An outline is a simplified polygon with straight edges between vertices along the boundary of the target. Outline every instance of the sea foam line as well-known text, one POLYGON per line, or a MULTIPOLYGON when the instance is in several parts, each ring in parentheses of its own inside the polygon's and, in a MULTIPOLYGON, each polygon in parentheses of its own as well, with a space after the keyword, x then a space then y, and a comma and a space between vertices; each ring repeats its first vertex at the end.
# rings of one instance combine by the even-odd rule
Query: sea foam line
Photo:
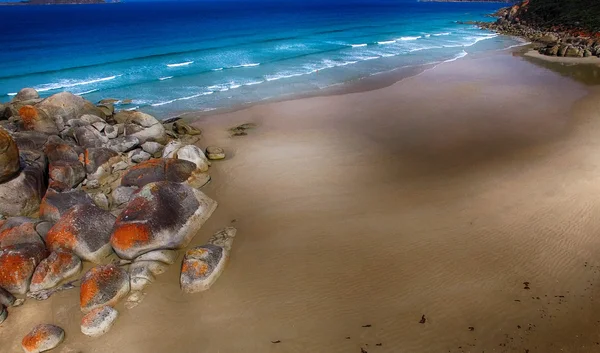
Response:
POLYGON ((189 61, 185 62, 171 64, 167 64, 166 66, 172 68, 172 67, 176 67, 187 66, 195 62, 193 61, 189 61))
POLYGON ((76 95, 80 96, 94 92, 98 91, 98 89, 91 89, 93 90, 83 91, 85 92, 76 93, 76 95))
POLYGON ((365 47, 368 45, 366 44, 362 43, 364 44, 351 44, 351 47, 355 48, 358 47, 365 47))
POLYGON ((421 36, 404 36, 406 37, 401 37, 397 40, 404 41, 412 41, 417 40, 421 38, 421 36))
POLYGON ((113 76, 105 77, 86 81, 72 82, 74 81, 61 82, 46 84, 44 84, 34 87, 38 92, 44 92, 57 89, 69 88, 97 83, 104 82, 116 79, 118 77, 123 75, 115 75, 113 76))
POLYGON ((434 36, 446 36, 452 34, 449 32, 441 32, 443 33, 438 33, 432 35, 434 36))
POLYGON ((167 76, 165 77, 160 77, 159 80, 162 81, 167 80, 173 78, 173 76, 167 76))
POLYGON ((390 40, 388 41, 378 41, 377 44, 382 45, 392 44, 396 42, 395 40, 390 40))
POLYGON ((261 65, 260 63, 252 63, 248 64, 244 64, 232 66, 232 68, 250 67, 255 67, 261 65))
POLYGON ((204 92, 202 93, 189 96, 178 98, 167 101, 151 104, 151 106, 155 107, 169 104, 173 103, 177 101, 187 100, 195 98, 202 96, 213 94, 215 92, 210 91, 208 92, 204 92))
POLYGON ((467 52, 463 50, 461 53, 457 54, 454 58, 444 61, 444 63, 451 62, 455 61, 468 55, 468 53, 467 52))

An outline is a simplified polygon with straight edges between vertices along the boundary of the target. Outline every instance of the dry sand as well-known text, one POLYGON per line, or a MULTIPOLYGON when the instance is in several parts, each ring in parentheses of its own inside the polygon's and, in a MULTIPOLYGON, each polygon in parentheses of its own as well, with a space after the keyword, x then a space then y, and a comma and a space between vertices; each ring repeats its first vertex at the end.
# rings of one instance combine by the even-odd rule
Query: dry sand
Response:
POLYGON ((196 245, 235 219, 238 232, 227 269, 209 292, 187 296, 178 289, 179 265, 174 265, 149 288, 144 303, 131 310, 120 307, 121 316, 109 334, 95 340, 84 337, 79 331, 78 291, 60 293, 47 302, 33 303, 15 309, 0 330, 0 352, 19 352, 19 341, 34 323, 49 322, 64 326, 68 338, 56 352, 196 353, 271 352, 361 353, 361 348, 368 352, 600 352, 599 282, 600 246, 600 94, 576 82, 506 53, 486 57, 465 59, 443 65, 383 89, 366 92, 272 103, 221 115, 202 117, 197 124, 206 131, 202 143, 225 146, 230 158, 212 165, 213 182, 204 190, 221 205, 194 241, 196 245), (230 138, 225 129, 248 121, 260 125, 247 136, 230 138))

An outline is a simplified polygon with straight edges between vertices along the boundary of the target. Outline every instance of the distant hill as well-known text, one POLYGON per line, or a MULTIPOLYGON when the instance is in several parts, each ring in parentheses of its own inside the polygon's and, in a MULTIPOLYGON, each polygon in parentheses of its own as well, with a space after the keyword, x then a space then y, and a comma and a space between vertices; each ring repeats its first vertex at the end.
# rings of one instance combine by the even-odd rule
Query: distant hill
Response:
POLYGON ((588 31, 595 32, 600 31, 600 0, 530 0, 522 9, 518 16, 529 23, 534 25, 548 28, 555 27, 562 27, 570 29, 580 28, 588 31))

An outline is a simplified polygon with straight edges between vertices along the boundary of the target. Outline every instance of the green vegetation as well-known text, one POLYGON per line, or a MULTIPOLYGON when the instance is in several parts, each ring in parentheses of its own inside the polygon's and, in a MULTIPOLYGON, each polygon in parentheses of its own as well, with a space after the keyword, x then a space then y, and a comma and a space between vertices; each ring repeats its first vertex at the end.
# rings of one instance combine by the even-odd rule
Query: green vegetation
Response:
POLYGON ((535 24, 548 27, 555 26, 560 26, 571 29, 578 28, 595 32, 600 31, 600 0, 531 0, 526 13, 522 15, 522 19, 535 24))

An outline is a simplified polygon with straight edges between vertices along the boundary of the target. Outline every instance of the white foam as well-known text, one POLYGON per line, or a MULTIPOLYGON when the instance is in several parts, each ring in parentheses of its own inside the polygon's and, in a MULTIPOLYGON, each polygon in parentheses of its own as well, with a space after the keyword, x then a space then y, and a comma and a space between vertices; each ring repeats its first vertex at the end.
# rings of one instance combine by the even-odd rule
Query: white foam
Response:
POLYGON ((19 93, 15 92, 13 93, 7 93, 8 96, 15 96, 19 93))
POLYGON ((366 44, 362 43, 364 44, 352 44, 350 45, 354 48, 359 47, 365 47, 368 45, 366 44))
POLYGON ((402 37, 397 40, 406 41, 413 41, 421 38, 421 36, 404 36, 406 37, 402 37))
POLYGON ((171 68, 174 67, 178 67, 187 66, 195 62, 193 61, 186 61, 188 62, 184 62, 172 64, 167 64, 166 66, 171 68))
POLYGON ((260 65, 260 63, 252 63, 248 64, 244 64, 233 66, 231 67, 234 68, 240 68, 245 67, 243 68, 250 67, 255 67, 260 65))
POLYGON ((212 69, 212 71, 221 71, 225 68, 221 67, 219 68, 212 69))
POLYGON ((202 96, 213 94, 213 92, 204 92, 202 93, 201 93, 189 96, 178 98, 170 100, 152 104, 150 105, 154 107, 170 104, 173 103, 177 101, 187 100, 195 98, 202 96))
POLYGON ((505 48, 501 50, 506 50, 519 47, 529 45, 533 43, 531 42, 523 42, 523 43, 512 45, 506 48, 505 48))
POLYGON ((92 84, 97 83, 104 82, 116 79, 122 75, 115 75, 113 76, 105 77, 101 78, 88 80, 84 81, 70 80, 63 80, 59 82, 39 85, 34 87, 38 92, 44 92, 54 90, 74 87, 92 84))
POLYGON ((136 110, 140 108, 139 106, 136 106, 132 108, 124 109, 127 111, 131 111, 136 110))
POLYGON ((159 80, 162 81, 167 80, 173 78, 173 76, 167 76, 165 77, 160 77, 159 80))
POLYGON ((75 94, 79 96, 87 94, 98 91, 98 89, 91 89, 93 90, 84 91, 86 92, 77 93, 75 94))
POLYGON ((432 35, 434 36, 446 36, 452 34, 449 32, 441 32, 443 33, 438 33, 432 35))
POLYGON ((376 43, 380 45, 385 45, 392 44, 396 42, 395 40, 391 40, 389 41, 380 41, 376 43))
POLYGON ((256 85, 266 82, 264 81, 255 81, 253 82, 245 83, 244 86, 249 86, 256 85))
POLYGON ((468 53, 467 52, 463 50, 461 53, 457 54, 454 58, 444 61, 445 63, 450 62, 452 62, 464 57, 468 55, 468 53))
POLYGON ((377 59, 381 57, 378 56, 373 56, 371 57, 367 57, 361 59, 364 61, 372 60, 377 59))
POLYGON ((431 34, 425 34, 424 37, 427 38, 431 37, 431 34))

